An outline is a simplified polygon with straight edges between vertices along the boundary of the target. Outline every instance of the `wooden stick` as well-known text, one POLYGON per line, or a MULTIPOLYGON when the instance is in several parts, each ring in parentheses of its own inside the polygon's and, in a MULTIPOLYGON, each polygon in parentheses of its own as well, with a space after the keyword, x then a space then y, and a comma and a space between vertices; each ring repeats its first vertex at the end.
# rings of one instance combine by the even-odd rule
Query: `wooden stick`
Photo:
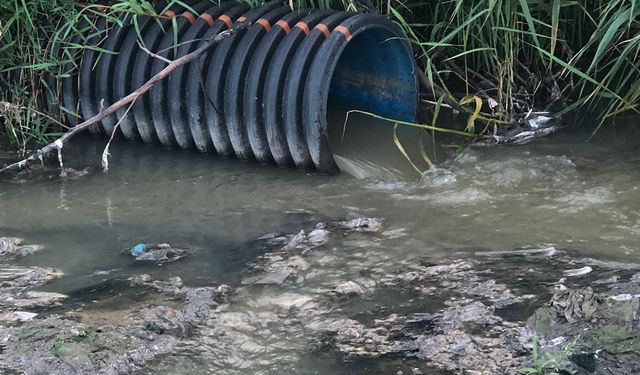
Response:
POLYGON ((157 83, 165 78, 174 70, 197 59, 206 52, 213 46, 221 41, 237 32, 250 26, 251 22, 240 22, 232 27, 213 36, 206 41, 206 44, 192 52, 172 61, 164 68, 140 87, 128 95, 101 111, 96 115, 72 128, 58 139, 51 143, 37 150, 26 158, 12 164, 6 166, 0 169, 0 173, 14 169, 21 169, 27 167, 29 162, 42 161, 43 157, 55 151, 61 152, 62 148, 72 137, 81 132, 110 115, 114 113, 119 109, 132 102, 151 89, 157 83))

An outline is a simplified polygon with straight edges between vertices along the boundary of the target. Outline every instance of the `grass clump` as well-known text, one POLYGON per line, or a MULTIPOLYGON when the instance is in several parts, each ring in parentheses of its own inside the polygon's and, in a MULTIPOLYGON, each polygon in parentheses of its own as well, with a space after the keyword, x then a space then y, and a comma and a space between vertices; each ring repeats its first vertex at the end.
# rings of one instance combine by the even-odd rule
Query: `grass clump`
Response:
POLYGON ((431 94, 436 100, 441 94, 460 104, 469 94, 481 98, 485 114, 494 119, 512 123, 529 111, 548 111, 558 115, 570 113, 595 113, 602 121, 625 112, 638 113, 640 93, 640 63, 637 58, 640 51, 640 0, 604 0, 582 1, 558 0, 450 0, 446 1, 407 1, 387 8, 387 12, 403 25, 417 51, 417 58, 433 88, 431 94))
MULTIPOLYGON (((94 41, 101 41, 106 34, 106 30, 99 30, 96 26, 100 18, 105 18, 109 25, 121 25, 126 16, 136 25, 135 18, 139 15, 159 16, 151 0, 120 0, 103 5, 94 0, 84 3, 74 0, 11 0, 0 2, 0 134, 4 133, 15 144, 25 149, 29 143, 47 143, 64 131, 66 119, 76 117, 77 108, 65 108, 60 98, 61 80, 76 74, 83 51, 90 48, 100 50, 94 41)), ((167 2, 166 8, 182 1, 175 0, 167 2)))

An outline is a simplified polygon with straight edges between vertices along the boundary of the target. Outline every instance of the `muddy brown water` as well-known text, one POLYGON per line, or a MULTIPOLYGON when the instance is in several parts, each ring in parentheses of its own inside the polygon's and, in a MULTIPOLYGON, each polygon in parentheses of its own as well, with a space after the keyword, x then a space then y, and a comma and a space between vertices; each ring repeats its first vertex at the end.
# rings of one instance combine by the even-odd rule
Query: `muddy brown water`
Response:
MULTIPOLYGON (((190 285, 221 283, 237 286, 248 266, 263 250, 252 240, 268 232, 295 232, 322 222, 355 214, 385 218, 387 234, 370 240, 339 239, 331 243, 331 251, 341 257, 335 272, 345 276, 355 272, 354 266, 384 268, 386 264, 426 258, 436 260, 484 250, 505 250, 523 247, 553 246, 573 251, 581 256, 638 263, 640 249, 637 239, 640 232, 640 152, 640 133, 632 127, 603 129, 591 142, 585 143, 591 129, 568 130, 526 146, 485 148, 471 147, 417 179, 406 177, 407 164, 395 154, 393 165, 383 166, 385 172, 360 180, 344 173, 332 176, 178 151, 171 152, 155 146, 114 142, 109 174, 103 174, 98 166, 104 140, 86 137, 67 147, 67 166, 88 173, 80 177, 59 178, 54 174, 16 175, 0 181, 0 235, 24 237, 27 243, 44 244, 45 250, 17 261, 23 265, 41 265, 59 268, 67 275, 44 289, 70 294, 77 300, 90 300, 103 281, 144 272, 162 278, 179 275, 190 285), (125 252, 137 243, 162 243, 195 250, 191 256, 182 261, 161 266, 139 265, 125 252)), ((365 361, 357 365, 333 353, 316 352, 309 355, 307 349, 299 353, 300 370, 318 374, 351 373, 355 367, 377 369, 375 361, 365 361)), ((402 296, 377 293, 373 299, 346 303, 339 312, 352 317, 361 316, 379 302, 395 306, 398 312, 429 311, 429 302, 418 298, 413 305, 399 301, 402 296)), ((194 360, 187 372, 207 371, 206 359, 194 360)), ((346 147, 342 156, 349 160, 363 159, 360 152, 349 155, 346 147)), ((384 153, 394 149, 379 150, 375 160, 385 160, 384 153)), ((386 362, 397 363, 397 357, 386 362)))

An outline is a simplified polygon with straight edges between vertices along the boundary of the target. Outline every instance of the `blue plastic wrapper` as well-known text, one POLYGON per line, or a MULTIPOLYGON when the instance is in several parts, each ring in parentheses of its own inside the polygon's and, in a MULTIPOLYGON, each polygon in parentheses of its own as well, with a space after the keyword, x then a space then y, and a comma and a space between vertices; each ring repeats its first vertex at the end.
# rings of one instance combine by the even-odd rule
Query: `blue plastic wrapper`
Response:
POLYGON ((135 257, 137 257, 144 253, 148 251, 149 247, 145 244, 137 244, 130 250, 130 254, 135 257))

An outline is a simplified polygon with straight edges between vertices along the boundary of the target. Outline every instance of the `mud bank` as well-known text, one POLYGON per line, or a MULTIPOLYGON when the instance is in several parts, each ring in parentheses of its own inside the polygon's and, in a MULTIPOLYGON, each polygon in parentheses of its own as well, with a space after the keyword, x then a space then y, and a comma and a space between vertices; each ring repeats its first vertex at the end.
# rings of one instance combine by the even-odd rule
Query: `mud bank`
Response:
MULTIPOLYGON (((324 223, 292 233, 271 233, 256 240, 264 249, 263 255, 247 265, 242 281, 234 285, 186 286, 179 277, 157 280, 146 274, 105 281, 105 285, 87 288, 93 290, 110 290, 118 293, 93 293, 87 303, 65 302, 64 295, 50 305, 36 306, 3 303, 0 312, 29 318, 0 321, 0 370, 31 374, 94 373, 198 373, 237 374, 314 373, 320 367, 335 373, 365 371, 405 374, 458 374, 462 369, 470 374, 514 374, 527 367, 540 367, 538 373, 599 374, 638 374, 640 287, 640 266, 581 258, 571 252, 548 247, 536 249, 479 249, 473 254, 453 254, 447 259, 434 260, 424 256, 407 259, 394 258, 392 249, 380 249, 380 239, 407 236, 403 230, 375 218, 356 218, 349 220, 324 223), (536 346, 538 359, 531 353, 536 346)), ((56 270, 39 269, 38 277, 24 278, 25 271, 2 280, 0 293, 19 297, 60 276, 56 270)), ((10 260, 4 260, 3 269, 15 269, 10 260)))
POLYGON ((122 301, 121 309, 83 308, 66 308, 51 314, 44 313, 42 318, 0 327, 0 368, 28 374, 122 374, 141 369, 149 362, 176 351, 176 347, 181 339, 191 335, 198 323, 223 301, 228 288, 224 286, 191 288, 184 286, 179 278, 163 281, 155 281, 148 275, 138 275, 127 281, 121 280, 113 284, 138 296, 138 301, 122 301))

